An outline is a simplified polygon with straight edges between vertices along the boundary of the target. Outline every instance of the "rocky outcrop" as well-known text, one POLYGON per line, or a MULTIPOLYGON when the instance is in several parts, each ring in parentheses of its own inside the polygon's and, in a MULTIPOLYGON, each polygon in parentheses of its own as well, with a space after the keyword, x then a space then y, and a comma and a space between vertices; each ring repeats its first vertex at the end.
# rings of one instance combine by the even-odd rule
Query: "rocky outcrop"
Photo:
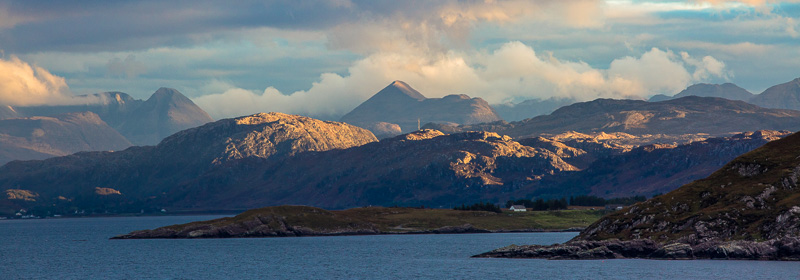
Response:
POLYGON ((83 113, 71 113, 47 117, 34 117, 0 120, 0 165, 13 160, 24 160, 43 159, 58 156, 62 156, 81 151, 96 151, 121 150, 133 145, 103 121, 95 113, 85 112, 83 113))
POLYGON ((767 260, 800 261, 800 237, 784 237, 761 241, 722 241, 717 239, 704 241, 696 244, 678 243, 657 243, 649 239, 588 241, 582 240, 548 246, 538 245, 509 246, 473 256, 479 258, 523 258, 564 259, 607 259, 630 258, 683 260, 700 259, 747 260, 767 260))
POLYGON ((427 98, 402 81, 395 81, 361 104, 352 111, 342 117, 341 121, 362 127, 370 129, 377 135, 393 136, 398 134, 393 127, 389 127, 380 123, 399 125, 402 133, 407 133, 418 129, 418 125, 431 122, 440 123, 473 124, 500 120, 494 110, 487 102, 480 98, 471 98, 465 95, 449 95, 442 98, 427 98))
POLYGON ((755 150, 736 158, 705 179, 695 181, 667 194, 659 196, 605 216, 580 233, 576 238, 562 245, 501 250, 493 256, 511 255, 552 258, 556 257, 573 258, 582 254, 597 257, 631 257, 619 252, 641 248, 642 242, 649 244, 638 257, 659 258, 719 258, 744 259, 800 260, 800 198, 797 180, 800 169, 800 134, 793 134, 782 139, 771 142, 755 150), (543 254, 513 253, 538 250, 543 254))

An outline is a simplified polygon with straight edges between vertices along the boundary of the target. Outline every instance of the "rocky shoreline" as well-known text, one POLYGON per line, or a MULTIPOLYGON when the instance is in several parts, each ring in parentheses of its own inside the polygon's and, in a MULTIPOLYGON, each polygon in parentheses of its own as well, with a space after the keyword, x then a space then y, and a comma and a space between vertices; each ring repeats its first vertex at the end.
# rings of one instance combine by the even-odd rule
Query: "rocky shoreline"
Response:
POLYGON ((563 244, 543 245, 512 245, 474 256, 474 258, 532 258, 558 260, 605 259, 631 258, 684 260, 701 259, 752 260, 767 260, 800 261, 800 237, 783 237, 760 242, 754 241, 723 241, 716 239, 709 240, 692 244, 679 242, 671 243, 657 243, 648 239, 638 239, 622 241, 617 239, 611 240, 595 241, 575 240, 563 244))

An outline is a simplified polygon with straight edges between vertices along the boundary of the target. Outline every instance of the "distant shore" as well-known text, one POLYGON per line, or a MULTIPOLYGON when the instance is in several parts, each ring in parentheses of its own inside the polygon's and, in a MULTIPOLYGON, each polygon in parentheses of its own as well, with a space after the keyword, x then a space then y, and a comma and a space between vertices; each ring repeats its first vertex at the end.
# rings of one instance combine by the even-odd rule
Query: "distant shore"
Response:
POLYGON ((251 210, 233 217, 163 227, 150 230, 141 230, 113 237, 112 239, 183 238, 215 238, 260 237, 317 236, 408 234, 498 233, 513 232, 549 232, 580 231, 603 215, 605 211, 589 210, 575 210, 520 212, 505 211, 501 213, 482 211, 464 211, 444 209, 390 208, 370 207, 333 211, 304 206, 278 206, 251 210))

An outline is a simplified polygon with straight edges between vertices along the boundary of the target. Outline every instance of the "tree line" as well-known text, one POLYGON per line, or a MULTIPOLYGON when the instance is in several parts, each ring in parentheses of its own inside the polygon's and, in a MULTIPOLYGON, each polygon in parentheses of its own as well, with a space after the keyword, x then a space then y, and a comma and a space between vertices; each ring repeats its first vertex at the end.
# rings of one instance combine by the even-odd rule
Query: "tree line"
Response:
POLYGON ((569 202, 570 205, 583 206, 603 206, 612 204, 629 205, 646 200, 646 196, 639 196, 625 197, 606 199, 600 197, 594 196, 581 195, 581 196, 570 197, 569 202))

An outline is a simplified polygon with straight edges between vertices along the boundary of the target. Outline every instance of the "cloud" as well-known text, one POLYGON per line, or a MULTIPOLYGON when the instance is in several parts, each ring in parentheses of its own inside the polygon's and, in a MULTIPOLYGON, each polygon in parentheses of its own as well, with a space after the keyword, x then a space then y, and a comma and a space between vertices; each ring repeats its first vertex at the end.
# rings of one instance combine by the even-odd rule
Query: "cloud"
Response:
POLYGON ((10 56, 9 59, 0 58, 0 104, 4 105, 19 106, 53 105, 84 104, 95 103, 102 101, 91 97, 77 97, 72 95, 63 77, 59 77, 40 67, 28 64, 15 56, 10 56))
POLYGON ((467 52, 450 51, 440 55, 388 52, 378 52, 356 62, 350 67, 346 76, 330 73, 322 74, 319 80, 308 90, 285 94, 270 86, 262 92, 251 91, 215 81, 209 84, 209 88, 221 89, 221 83, 227 87, 224 92, 198 97, 193 100, 215 118, 231 117, 259 112, 275 111, 316 116, 337 117, 346 113, 394 80, 404 80, 428 97, 441 97, 448 94, 464 93, 474 97, 481 97, 492 103, 533 98, 569 97, 581 100, 591 100, 597 98, 640 98, 659 93, 675 94, 693 82, 699 82, 711 77, 724 77, 728 75, 724 63, 711 56, 696 59, 687 53, 680 55, 654 48, 637 57, 624 57, 613 60, 607 69, 594 68, 584 62, 560 60, 551 54, 540 55, 531 47, 520 42, 509 42, 496 50, 467 52))
POLYGON ((141 62, 136 60, 136 56, 131 54, 126 57, 125 60, 121 60, 120 58, 116 57, 110 60, 109 61, 106 66, 108 70, 108 73, 114 76, 124 76, 128 78, 133 78, 146 72, 146 66, 141 62))
POLYGON ((595 28, 603 25, 602 2, 597 0, 541 1, 513 0, 501 1, 485 0, 487 1, 416 1, 407 5, 397 6, 382 4, 365 5, 362 1, 364 11, 357 20, 347 22, 331 27, 328 37, 329 45, 332 49, 346 49, 361 53, 368 54, 379 51, 389 51, 400 52, 408 50, 434 52, 444 52, 449 49, 467 45, 471 30, 480 23, 489 23, 503 25, 514 24, 524 21, 576 28, 595 28))

